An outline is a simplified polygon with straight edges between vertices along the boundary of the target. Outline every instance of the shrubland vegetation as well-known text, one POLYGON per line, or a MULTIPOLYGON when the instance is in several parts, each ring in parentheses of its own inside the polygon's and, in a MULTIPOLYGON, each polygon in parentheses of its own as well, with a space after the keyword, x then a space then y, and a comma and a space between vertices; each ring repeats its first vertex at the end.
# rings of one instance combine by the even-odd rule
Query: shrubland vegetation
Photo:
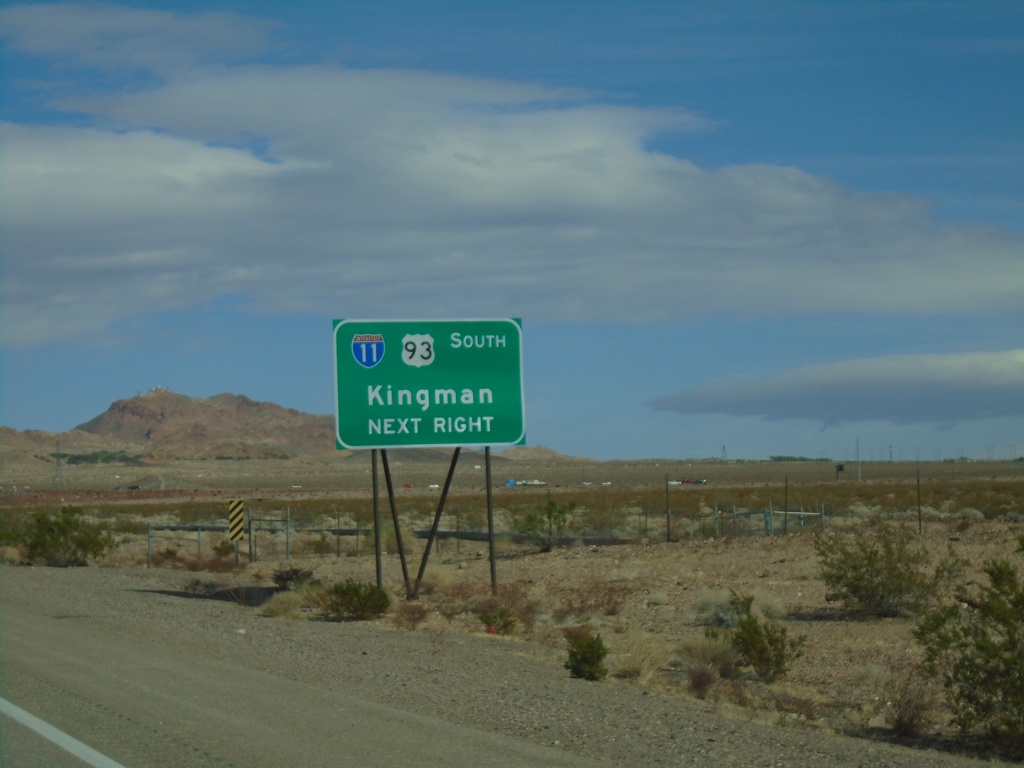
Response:
POLYGON ((20 561, 26 564, 37 564, 55 567, 77 567, 86 566, 89 560, 98 558, 114 545, 113 540, 103 528, 84 519, 80 510, 71 506, 63 506, 57 513, 34 512, 26 519, 17 519, 8 515, 4 529, 0 533, 0 544, 14 547, 19 550, 20 561))
MULTIPOLYGON (((500 539, 501 558, 564 558, 563 578, 546 581, 522 578, 504 583, 491 595, 486 582, 468 582, 460 569, 479 555, 479 545, 462 554, 454 542, 440 542, 416 602, 351 577, 333 583, 317 573, 320 563, 334 563, 333 572, 364 573, 372 552, 372 509, 366 497, 298 498, 263 506, 291 509, 294 561, 283 561, 283 537, 265 533, 258 562, 233 574, 233 547, 221 537, 207 536, 203 558, 183 557, 196 540, 161 541, 156 549, 165 566, 221 572, 228 581, 189 581, 196 597, 230 596, 238 578, 266 579, 266 564, 277 563, 261 612, 271 618, 386 621, 403 630, 440 634, 462 630, 523 639, 558 650, 570 675, 594 681, 610 676, 678 695, 682 693, 799 722, 832 719, 833 727, 863 734, 883 726, 904 739, 926 739, 954 728, 1005 754, 1018 756, 1024 737, 1024 586, 1017 558, 1024 553, 1024 536, 1017 549, 983 564, 965 562, 957 539, 990 522, 1017 532, 1024 521, 1024 481, 930 477, 919 488, 906 480, 798 484, 772 474, 771 481, 729 486, 668 487, 664 485, 516 488, 496 494, 498 530, 523 534, 520 543, 500 539), (725 571, 713 596, 651 587, 647 578, 627 564, 599 572, 575 573, 595 547, 587 543, 562 550, 563 539, 611 535, 635 542, 632 553, 646 553, 668 538, 684 545, 662 543, 665 568, 681 568, 695 553, 713 550, 724 554, 753 540, 726 525, 715 535, 712 512, 769 508, 826 509, 827 531, 790 524, 813 566, 803 568, 797 588, 831 593, 834 602, 798 612, 754 582, 733 583, 725 571), (839 718, 843 705, 809 689, 801 669, 816 652, 810 632, 822 617, 850 628, 877 626, 918 642, 910 663, 874 671, 878 687, 865 700, 857 727, 839 718), (664 611, 679 639, 655 638, 649 624, 664 611), (320 528, 356 529, 357 535, 338 538, 320 528), (919 532, 920 521, 943 534, 930 539, 919 532)), ((137 551, 148 520, 204 524, 226 518, 226 501, 199 497, 188 500, 155 500, 142 507, 104 501, 60 509, 0 507, 0 542, 10 562, 48 562, 44 549, 57 554, 52 561, 141 563, 115 551, 137 551)), ((486 525, 482 490, 453 493, 442 529, 480 532, 486 525)), ((429 495, 401 498, 404 531, 428 527, 436 505, 429 495)), ((385 531, 391 516, 383 511, 385 531)))
POLYGON ((929 571, 931 556, 926 548, 907 525, 893 525, 877 519, 851 536, 821 535, 815 537, 814 546, 821 566, 821 577, 827 586, 836 591, 831 595, 849 608, 880 617, 895 617, 920 613, 928 604, 962 578, 967 563, 957 556, 951 544, 943 558, 929 571))
MULTIPOLYGON (((1024 579, 1018 568, 1007 559, 1001 558, 988 561, 982 568, 988 583, 966 585, 958 589, 955 600, 926 614, 915 630, 915 637, 925 650, 925 670, 940 680, 955 721, 965 735, 977 729, 987 733, 1001 747, 1014 757, 1024 758, 1024 579)), ((1024 533, 1018 537, 1017 555, 1024 554, 1024 533)))
POLYGON ((726 634, 715 628, 708 629, 706 635, 711 641, 728 643, 735 653, 730 666, 730 677, 744 667, 751 667, 759 679, 766 683, 773 683, 783 677, 802 654, 802 647, 806 641, 806 635, 790 639, 786 627, 776 622, 761 621, 752 611, 753 597, 732 591, 729 603, 731 615, 729 619, 730 631, 726 634))
POLYGON ((130 466, 140 466, 142 457, 138 454, 132 455, 123 450, 117 451, 100 450, 87 453, 69 453, 57 451, 50 455, 55 459, 59 459, 72 466, 76 465, 119 464, 130 466))

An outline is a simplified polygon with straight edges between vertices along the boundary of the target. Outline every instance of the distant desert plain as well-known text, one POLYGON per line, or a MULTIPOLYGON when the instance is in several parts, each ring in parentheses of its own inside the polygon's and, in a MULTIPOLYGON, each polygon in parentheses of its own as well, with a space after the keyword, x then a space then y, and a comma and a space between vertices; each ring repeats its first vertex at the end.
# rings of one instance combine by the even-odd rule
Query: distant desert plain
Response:
MULTIPOLYGON (((924 652, 912 636, 918 617, 875 618, 851 610, 830 598, 814 543, 823 534, 852 542, 881 530, 905 530, 936 564, 951 549, 968 564, 960 586, 983 580, 982 568, 990 559, 1014 559, 1017 537, 1024 532, 1024 461, 844 462, 785 456, 745 462, 716 459, 601 461, 565 456, 541 447, 517 447, 492 453, 490 490, 498 534, 495 590, 490 578, 486 537, 487 471, 483 449, 462 449, 441 515, 438 510, 453 451, 437 449, 391 450, 388 459, 399 526, 413 574, 423 562, 425 533, 437 519, 439 534, 414 611, 402 608, 407 594, 383 474, 379 474, 383 584, 395 600, 379 626, 432 637, 488 634, 479 606, 497 597, 512 619, 500 641, 517 643, 542 660, 564 653, 566 628, 582 622, 601 634, 608 648, 609 685, 636 686, 667 701, 686 700, 718 716, 898 744, 929 753, 996 760, 1002 753, 978 734, 960 738, 938 684, 924 682, 917 671, 924 652), (784 678, 770 685, 746 675, 694 682, 695 659, 737 594, 751 596, 756 614, 805 642, 784 678), (922 682, 922 721, 914 733, 899 733, 897 705, 911 679, 922 682), (560 535, 546 542, 517 534, 525 515, 556 512, 560 535)), ((372 453, 335 450, 333 416, 311 415, 229 393, 205 399, 158 391, 115 402, 106 412, 63 434, 0 428, 0 515, 8 526, 32 513, 73 506, 109 530, 117 546, 93 565, 129 568, 160 567, 185 587, 202 579, 223 591, 269 584, 275 571, 287 567, 309 568, 321 582, 375 579, 372 453), (223 525, 231 498, 243 499, 254 515, 291 522, 287 538, 277 528, 261 534, 236 565, 225 562, 223 533, 162 532, 147 542, 149 525, 223 525)), ((8 547, 3 558, 16 563, 20 554, 8 547)))

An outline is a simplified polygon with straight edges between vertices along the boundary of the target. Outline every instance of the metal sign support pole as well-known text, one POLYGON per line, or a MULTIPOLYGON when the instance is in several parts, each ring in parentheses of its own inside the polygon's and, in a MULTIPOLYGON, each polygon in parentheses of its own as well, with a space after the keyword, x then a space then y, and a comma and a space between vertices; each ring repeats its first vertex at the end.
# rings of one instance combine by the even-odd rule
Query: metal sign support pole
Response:
POLYGON ((450 489, 458 459, 461 451, 461 446, 456 446, 454 451, 450 467, 439 502, 423 556, 417 578, 412 591, 409 595, 410 600, 418 597, 418 593, 425 571, 430 553, 434 544, 441 517, 443 513, 448 493, 450 489))
POLYGON ((491 446, 485 446, 485 474, 487 509, 488 537, 491 583, 491 594, 497 596, 496 558, 492 483, 491 466, 491 446))
POLYGON ((407 562, 397 510, 393 483, 389 465, 387 450, 382 448, 381 453, 382 463, 396 539, 407 597, 411 589, 407 562))
POLYGON ((375 550, 376 582, 378 589, 383 589, 382 556, 379 494, 379 485, 377 459, 378 450, 373 448, 371 452, 372 468, 373 515, 375 550))

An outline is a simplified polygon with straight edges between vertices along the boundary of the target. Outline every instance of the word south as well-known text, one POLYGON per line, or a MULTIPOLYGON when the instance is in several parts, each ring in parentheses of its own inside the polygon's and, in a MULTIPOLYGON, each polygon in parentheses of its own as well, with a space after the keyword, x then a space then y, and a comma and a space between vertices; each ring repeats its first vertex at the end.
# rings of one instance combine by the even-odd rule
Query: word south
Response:
POLYGON ((391 385, 367 385, 367 401, 369 406, 389 406, 418 405, 422 411, 427 411, 431 406, 493 404, 493 391, 488 388, 473 389, 465 388, 458 391, 452 388, 422 389, 415 390, 403 389, 394 390, 391 385))

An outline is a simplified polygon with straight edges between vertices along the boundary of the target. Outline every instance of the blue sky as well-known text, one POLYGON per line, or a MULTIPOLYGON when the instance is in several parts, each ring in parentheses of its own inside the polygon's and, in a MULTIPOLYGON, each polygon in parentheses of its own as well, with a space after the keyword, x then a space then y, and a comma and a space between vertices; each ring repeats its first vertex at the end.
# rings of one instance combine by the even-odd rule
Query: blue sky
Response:
POLYGON ((0 4, 0 426, 63 431, 94 417, 115 400, 160 386, 198 397, 230 391, 314 413, 334 413, 331 318, 522 317, 528 443, 599 459, 805 456, 877 459, 1007 458, 1024 454, 1024 9, 1020 2, 385 2, 261 2, 0 4))

